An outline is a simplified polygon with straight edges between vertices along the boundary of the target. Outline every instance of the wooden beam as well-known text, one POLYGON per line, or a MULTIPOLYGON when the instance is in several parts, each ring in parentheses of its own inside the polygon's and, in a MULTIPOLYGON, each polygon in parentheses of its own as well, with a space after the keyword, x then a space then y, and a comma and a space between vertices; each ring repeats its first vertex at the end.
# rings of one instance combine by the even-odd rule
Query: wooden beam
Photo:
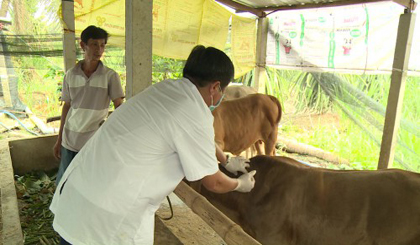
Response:
POLYGON ((129 98, 142 91, 146 88, 151 85, 152 81, 152 15, 153 1, 125 0, 125 8, 126 12, 125 17, 126 34, 125 41, 126 53, 125 51, 126 71, 126 97, 129 98))
POLYGON ((256 53, 256 67, 254 71, 254 88, 256 88, 259 93, 265 93, 266 75, 266 53, 267 47, 268 25, 268 19, 264 17, 262 18, 258 18, 257 32, 256 53))
MULTIPOLYGON (((4 102, 4 107, 7 108, 13 108, 12 97, 10 92, 9 79, 7 73, 5 74, 0 74, 0 83, 2 87, 2 90, 4 102)), ((2 55, 0 55, 0 60, 2 60, 6 58, 2 55)))
POLYGON ((75 28, 74 5, 73 1, 66 0, 62 0, 62 19, 64 23, 63 47, 64 63, 65 71, 66 71, 73 67, 76 63, 76 49, 75 28))
POLYGON ((259 17, 265 17, 266 15, 264 11, 256 8, 251 7, 235 2, 231 0, 215 0, 218 2, 230 7, 234 9, 238 12, 248 12, 253 14, 259 17))
MULTIPOLYGON (((7 62, 7 58, 5 54, 1 54, 0 57, 0 85, 2 88, 4 102, 4 106, 7 108, 13 108, 12 96, 11 93, 9 83, 8 67, 7 62)), ((0 47, 0 51, 3 52, 7 52, 7 44, 5 38, 4 32, 0 29, 0 40, 1 42, 0 47)))
POLYGON ((186 183, 182 181, 177 187, 174 192, 182 201, 186 204, 199 216, 213 229, 214 229, 219 236, 229 245, 256 245, 261 244, 253 238, 245 232, 244 232, 242 228, 231 220, 224 214, 212 205, 206 198, 202 196, 186 184, 186 183))
MULTIPOLYGON (((300 4, 296 5, 284 6, 272 7, 258 8, 258 10, 266 12, 270 12, 269 14, 279 11, 290 10, 308 9, 313 8, 334 7, 351 5, 358 4, 362 4, 378 2, 388 2, 391 0, 347 0, 345 1, 325 2, 306 4, 300 4)), ((414 10, 417 4, 415 2, 414 4, 409 0, 394 0, 391 2, 394 2, 403 6, 406 8, 414 10)))
POLYGON ((408 12, 403 14, 400 17, 395 51, 393 65, 390 90, 388 98, 383 135, 382 138, 381 148, 378 166, 378 169, 383 169, 391 167, 394 159, 395 147, 398 136, 398 130, 400 122, 407 72, 415 24, 416 14, 408 12))
POLYGON ((14 174, 13 169, 13 164, 11 159, 9 150, 10 148, 8 143, 5 139, 0 142, 0 151, 2 151, 0 162, 0 224, 1 222, 0 230, 0 244, 9 244, 24 245, 24 240, 20 220, 18 204, 15 186, 14 174))
POLYGON ((417 6, 417 3, 413 0, 391 0, 394 2, 408 9, 415 10, 417 6))
POLYGON ((215 0, 234 9, 238 12, 248 12, 253 14, 259 17, 266 17, 266 12, 270 12, 269 14, 279 11, 289 10, 308 9, 313 8, 334 7, 351 5, 358 4, 362 4, 378 2, 387 2, 391 1, 396 3, 408 9, 415 10, 418 4, 413 0, 350 0, 330 2, 324 2, 304 4, 300 4, 281 6, 255 8, 238 3, 231 0, 215 0))

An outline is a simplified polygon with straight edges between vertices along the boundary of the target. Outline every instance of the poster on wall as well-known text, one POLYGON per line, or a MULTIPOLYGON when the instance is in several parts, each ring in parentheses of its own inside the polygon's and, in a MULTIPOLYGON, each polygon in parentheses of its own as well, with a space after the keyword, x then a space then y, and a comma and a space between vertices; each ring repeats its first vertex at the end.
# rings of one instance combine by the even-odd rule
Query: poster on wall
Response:
MULTIPOLYGON (((388 3, 377 3, 353 5, 349 6, 288 11, 280 11, 269 16, 269 30, 267 40, 267 64, 288 69, 326 70, 331 70, 358 73, 372 72, 372 73, 392 71, 392 66, 397 34, 399 18, 404 10, 400 5, 388 1, 388 3)), ((420 50, 419 44, 420 32, 420 21, 417 20, 411 52, 409 70, 414 71, 419 71, 420 64, 419 60, 420 50)))
POLYGON ((311 15, 300 14, 301 21, 301 27, 300 42, 302 53, 302 60, 300 65, 305 66, 313 67, 317 64, 321 64, 324 66, 332 66, 331 61, 331 56, 334 46, 332 42, 333 38, 332 32, 333 28, 333 16, 327 11, 318 10, 311 15))
POLYGON ((352 7, 352 11, 348 11, 348 9, 340 8, 332 14, 331 13, 332 27, 329 37, 330 43, 329 41, 328 66, 329 68, 344 69, 365 69, 367 64, 366 60, 368 48, 368 42, 367 38, 368 36, 369 20, 367 12, 368 10, 365 4, 356 7, 352 7))
POLYGON ((269 33, 267 39, 268 44, 267 53, 267 63, 272 64, 282 64, 286 66, 292 66, 296 64, 300 64, 302 60, 300 56, 302 54, 301 49, 300 41, 301 29, 301 20, 299 15, 289 15, 276 15, 269 19, 269 33))

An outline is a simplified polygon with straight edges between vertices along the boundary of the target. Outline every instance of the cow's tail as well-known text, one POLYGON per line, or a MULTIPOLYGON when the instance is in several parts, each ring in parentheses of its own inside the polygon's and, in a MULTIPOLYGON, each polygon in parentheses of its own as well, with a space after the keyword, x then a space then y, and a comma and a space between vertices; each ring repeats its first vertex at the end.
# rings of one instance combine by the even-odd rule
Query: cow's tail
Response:
POLYGON ((281 105, 279 101, 276 97, 269 95, 271 96, 269 96, 272 101, 277 105, 278 111, 278 116, 276 122, 277 123, 279 123, 281 119, 282 113, 282 109, 281 105))

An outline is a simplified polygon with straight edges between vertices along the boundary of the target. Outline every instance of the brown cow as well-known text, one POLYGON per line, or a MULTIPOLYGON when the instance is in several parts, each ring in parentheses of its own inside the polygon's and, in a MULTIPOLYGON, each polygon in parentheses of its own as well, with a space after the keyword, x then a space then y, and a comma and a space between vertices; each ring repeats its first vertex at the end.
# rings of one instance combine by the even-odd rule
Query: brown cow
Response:
POLYGON ((225 101, 245 97, 245 96, 250 94, 254 94, 258 93, 258 92, 255 88, 243 85, 228 85, 230 86, 226 87, 224 94, 225 94, 224 99, 225 101))
POLYGON ((269 95, 261 94, 252 94, 239 99, 227 101, 223 101, 213 112, 214 119, 215 141, 223 151, 238 155, 260 140, 265 143, 265 155, 274 155, 278 129, 278 124, 281 118, 281 106, 277 98, 269 95))
POLYGON ((357 245, 372 244, 385 245, 408 244, 420 244, 420 174, 394 169, 371 171, 341 171, 307 167, 290 158, 284 157, 257 156, 251 159, 251 166, 249 170, 256 170, 254 189, 249 193, 232 192, 227 194, 216 194, 201 188, 200 192, 214 205, 228 216, 252 236, 263 244, 330 245, 339 245, 353 244, 357 245))
MULTIPOLYGON (((225 89, 224 95, 225 93, 224 100, 224 101, 242 98, 250 94, 254 94, 258 93, 257 89, 254 88, 249 86, 229 83, 231 84, 225 89)), ((249 156, 253 156, 257 154, 255 153, 261 154, 262 150, 262 143, 263 142, 259 141, 253 145, 249 148, 245 150, 245 154, 246 158, 249 158, 249 156)))

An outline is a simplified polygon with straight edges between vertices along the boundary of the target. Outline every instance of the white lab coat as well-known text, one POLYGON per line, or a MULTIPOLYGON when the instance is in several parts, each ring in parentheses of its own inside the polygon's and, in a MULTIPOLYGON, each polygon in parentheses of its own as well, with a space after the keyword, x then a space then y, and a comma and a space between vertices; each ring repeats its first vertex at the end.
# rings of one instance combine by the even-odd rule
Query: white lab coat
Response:
POLYGON ((53 227, 65 240, 73 244, 153 244, 154 224, 154 214, 163 199, 174 190, 178 183, 185 177, 192 182, 218 171, 215 149, 213 123, 213 116, 195 86, 186 78, 179 80, 167 80, 154 85, 129 100, 117 109, 81 150, 69 166, 58 186, 50 208, 55 215, 53 227))

